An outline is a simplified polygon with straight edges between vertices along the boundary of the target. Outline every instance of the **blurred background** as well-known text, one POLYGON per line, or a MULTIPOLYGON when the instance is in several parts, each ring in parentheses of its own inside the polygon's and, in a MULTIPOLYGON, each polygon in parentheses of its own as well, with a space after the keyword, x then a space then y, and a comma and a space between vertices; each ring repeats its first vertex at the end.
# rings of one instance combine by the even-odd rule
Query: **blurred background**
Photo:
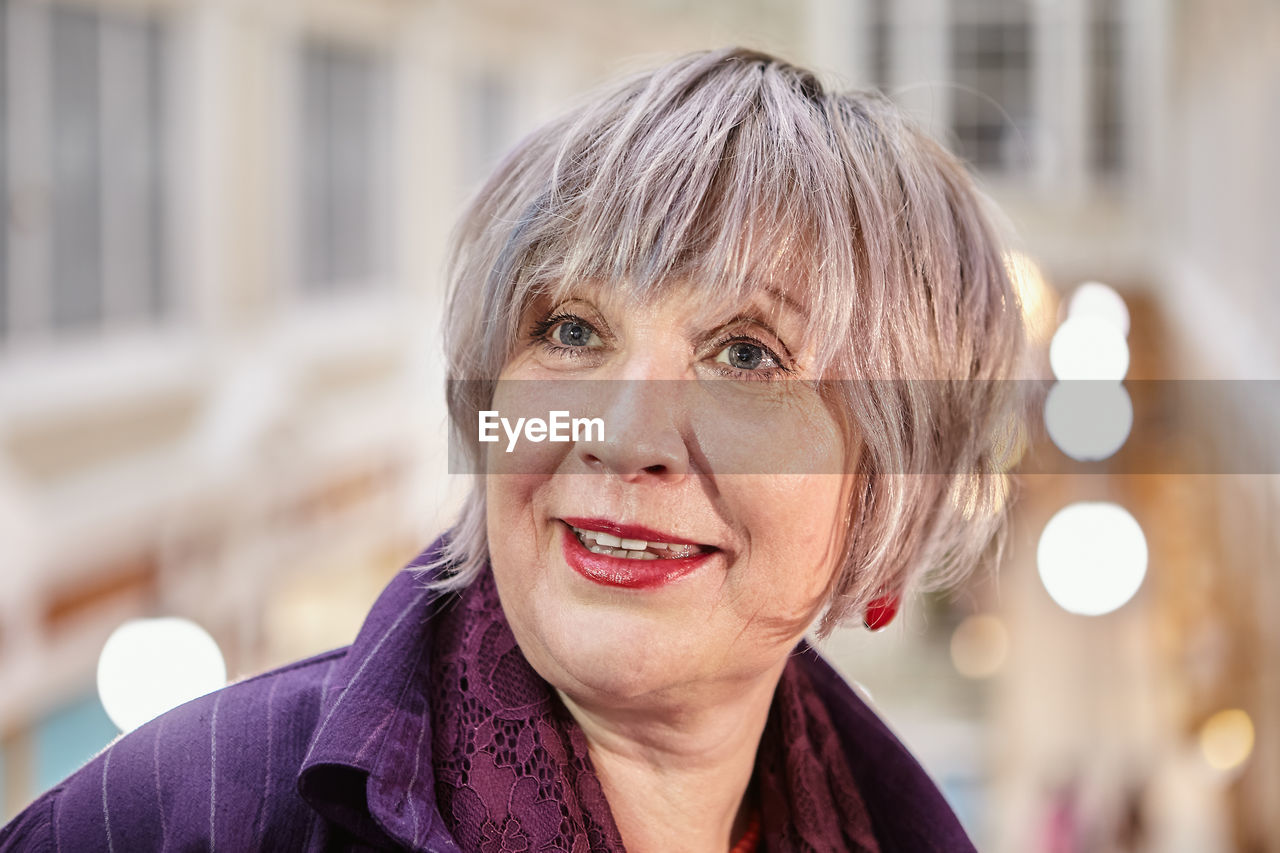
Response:
POLYGON ((1020 475, 1011 534, 999 572, 983 570, 961 589, 924 598, 885 632, 840 631, 823 645, 937 779, 983 851, 1280 851, 1280 470, 1275 443, 1280 413, 1250 392, 1280 378, 1280 157, 1280 5, 1271 0, 568 0, 556 2, 397 0, 0 0, 0 822, 159 706, 350 640, 383 584, 446 525, 463 487, 448 476, 438 336, 443 245, 462 202, 510 143, 600 81, 690 50, 736 43, 779 52, 850 86, 883 89, 968 162, 1010 220, 1014 270, 1045 367, 1060 379, 1102 380, 1115 407, 1081 446, 1048 421, 1040 452, 1089 461, 1087 469, 1020 475), (1224 472, 1181 470, 1178 454, 1195 452, 1179 419, 1144 411, 1132 382, 1174 379, 1238 383, 1195 442, 1257 446, 1262 457, 1224 472), (1119 448, 1176 460, 1146 467, 1108 462, 1119 448))

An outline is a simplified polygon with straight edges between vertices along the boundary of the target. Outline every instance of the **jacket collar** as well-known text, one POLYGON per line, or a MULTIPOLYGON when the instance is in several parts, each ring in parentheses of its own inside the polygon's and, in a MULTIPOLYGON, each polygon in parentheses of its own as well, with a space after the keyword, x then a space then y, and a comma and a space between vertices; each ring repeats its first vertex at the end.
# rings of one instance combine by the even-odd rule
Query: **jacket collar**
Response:
POLYGON ((385 844, 390 840, 410 849, 459 850, 436 807, 434 774, 431 758, 431 720, 428 691, 432 640, 432 610, 448 599, 426 589, 417 567, 433 560, 441 544, 441 538, 398 574, 380 595, 351 647, 332 674, 328 688, 321 691, 318 720, 296 783, 299 794, 321 815, 370 843, 385 844))

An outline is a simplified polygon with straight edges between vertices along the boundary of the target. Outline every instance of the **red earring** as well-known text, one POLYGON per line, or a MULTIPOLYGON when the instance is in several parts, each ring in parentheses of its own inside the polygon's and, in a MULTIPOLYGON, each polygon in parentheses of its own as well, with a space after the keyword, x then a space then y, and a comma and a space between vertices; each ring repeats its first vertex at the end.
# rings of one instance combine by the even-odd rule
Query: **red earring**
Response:
POLYGON ((898 596, 886 595, 871 600, 867 605, 864 616, 864 623, 867 629, 873 631, 881 630, 889 624, 896 615, 899 605, 898 596))

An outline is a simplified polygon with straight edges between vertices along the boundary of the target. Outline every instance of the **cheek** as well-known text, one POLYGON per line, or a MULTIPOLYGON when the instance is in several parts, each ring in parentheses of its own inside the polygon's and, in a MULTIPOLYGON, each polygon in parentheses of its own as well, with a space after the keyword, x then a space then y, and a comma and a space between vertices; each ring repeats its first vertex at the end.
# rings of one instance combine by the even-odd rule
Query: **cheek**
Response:
POLYGON ((739 516, 747 535, 746 565, 741 568, 738 579, 758 602, 774 602, 796 615, 804 614, 817 605, 824 594, 839 561, 845 512, 845 478, 838 475, 776 475, 741 479, 753 482, 735 502, 744 507, 739 516))
POLYGON ((699 387, 698 405, 693 407, 692 428, 697 437, 698 448, 708 467, 714 474, 782 475, 841 474, 847 471, 845 434, 817 391, 798 382, 776 382, 708 382, 699 387))
POLYGON ((521 587, 526 587, 535 580, 533 572, 517 571, 517 567, 527 568, 538 565, 545 547, 538 524, 539 508, 544 502, 543 493, 550 479, 546 476, 531 474, 497 474, 486 477, 487 528, 491 559, 495 573, 521 587))
POLYGON ((503 526, 519 521, 522 516, 529 515, 531 501, 546 481, 546 477, 534 474, 507 474, 491 474, 486 477, 486 496, 488 521, 490 530, 502 530, 503 526))
POLYGON ((739 569, 736 592, 785 618, 806 619, 819 606, 842 556, 852 476, 846 473, 846 436, 827 407, 815 397, 802 398, 786 409, 786 428, 771 432, 773 449, 758 458, 775 467, 771 470, 758 469, 749 476, 726 478, 725 507, 742 532, 747 545, 745 564, 739 569))
POLYGON ((776 485, 777 497, 775 504, 778 510, 772 521, 774 528, 773 537, 789 554, 797 556, 811 568, 825 564, 833 559, 832 551, 838 547, 838 527, 843 523, 841 475, 818 475, 778 476, 776 485))

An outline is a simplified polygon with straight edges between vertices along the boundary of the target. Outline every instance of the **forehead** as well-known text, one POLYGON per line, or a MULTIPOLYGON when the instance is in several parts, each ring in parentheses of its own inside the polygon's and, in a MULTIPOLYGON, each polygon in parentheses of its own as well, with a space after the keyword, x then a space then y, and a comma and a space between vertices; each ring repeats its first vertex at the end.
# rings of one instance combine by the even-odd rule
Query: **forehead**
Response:
POLYGON ((624 308, 646 307, 673 299, 701 319, 712 319, 720 315, 729 315, 748 309, 765 316, 783 316, 789 319, 808 321, 811 313, 809 304, 810 294, 806 289, 783 283, 757 283, 753 286, 731 287, 680 277, 645 287, 639 286, 633 281, 610 281, 562 282, 531 294, 533 304, 558 303, 578 299, 624 308))

